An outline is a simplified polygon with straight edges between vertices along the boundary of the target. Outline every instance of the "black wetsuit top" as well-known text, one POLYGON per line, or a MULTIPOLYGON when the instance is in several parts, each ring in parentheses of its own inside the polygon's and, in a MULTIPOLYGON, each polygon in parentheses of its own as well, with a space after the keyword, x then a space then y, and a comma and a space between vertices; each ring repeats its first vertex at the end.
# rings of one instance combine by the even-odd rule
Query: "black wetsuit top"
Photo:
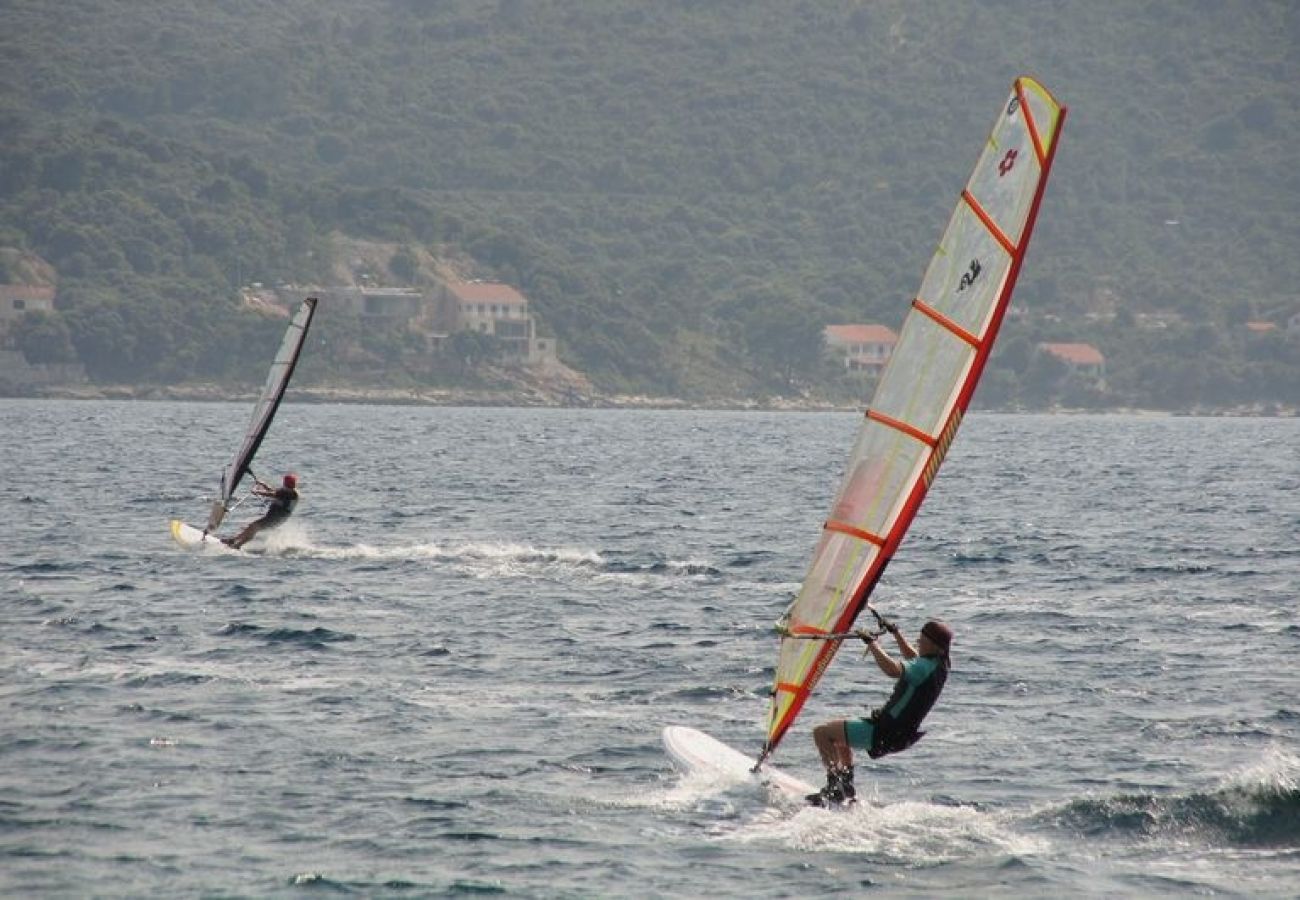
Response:
POLYGON ((299 496, 296 490, 288 487, 281 487, 276 489, 275 493, 269 504, 263 520, 267 525, 278 524, 288 519, 295 509, 298 502, 299 496))
POLYGON ((919 657, 905 663, 904 673, 898 680, 890 697, 884 706, 874 711, 871 718, 875 725, 872 747, 867 753, 873 758, 907 749, 924 735, 919 726, 938 698, 945 684, 949 668, 945 657, 919 657))

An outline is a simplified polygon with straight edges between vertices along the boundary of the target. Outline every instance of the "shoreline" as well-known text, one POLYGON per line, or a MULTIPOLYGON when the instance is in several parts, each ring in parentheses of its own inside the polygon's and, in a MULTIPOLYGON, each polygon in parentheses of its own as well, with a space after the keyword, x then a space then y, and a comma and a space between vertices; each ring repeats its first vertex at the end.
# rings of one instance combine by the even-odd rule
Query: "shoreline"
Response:
MULTIPOLYGON (((786 412, 863 412, 867 399, 850 405, 808 398, 769 397, 764 399, 719 397, 690 401, 681 398, 634 394, 577 394, 528 389, 501 390, 454 388, 375 388, 335 386, 291 388, 284 397, 287 402, 303 403, 446 407, 585 409, 704 410, 786 412)), ((109 400, 141 402, 253 402, 259 390, 206 383, 171 385, 89 385, 47 386, 29 393, 1 395, 8 399, 109 400)), ((1075 415, 1118 415, 1151 417, 1278 418, 1300 418, 1300 408, 1287 408, 1271 404, 1266 407, 1200 408, 1185 410, 1169 410, 1129 407, 1081 408, 974 408, 969 412, 1075 415)))

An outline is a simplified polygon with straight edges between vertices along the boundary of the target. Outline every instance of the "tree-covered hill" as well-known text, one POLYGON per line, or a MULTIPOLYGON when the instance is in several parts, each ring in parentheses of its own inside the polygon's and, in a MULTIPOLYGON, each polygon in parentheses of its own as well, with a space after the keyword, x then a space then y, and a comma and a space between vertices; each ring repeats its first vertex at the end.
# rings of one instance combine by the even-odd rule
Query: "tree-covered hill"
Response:
POLYGON ((101 378, 209 377, 239 369, 237 284, 311 278, 327 270, 330 232, 467 252, 493 276, 520 285, 570 361, 607 385, 694 396, 767 392, 814 380, 815 353, 799 355, 825 322, 878 320, 895 327, 1012 77, 1030 71, 1072 110, 1016 303, 1026 314, 1010 322, 984 394, 992 402, 1035 401, 1032 345, 1041 340, 1092 341, 1108 356, 1110 393, 1083 400, 1188 406, 1200 403, 1295 402, 1300 395, 1300 351, 1282 333, 1257 339, 1245 320, 1284 320, 1300 308, 1293 258, 1300 243, 1300 7, 1284 1, 1029 0, 713 0, 565 2, 561 0, 176 0, 170 3, 10 0, 0 11, 0 243, 33 251, 56 266, 74 341, 101 378), (1145 330, 1142 313, 1176 313, 1171 328, 1145 330), (124 332, 148 352, 119 353, 124 332))

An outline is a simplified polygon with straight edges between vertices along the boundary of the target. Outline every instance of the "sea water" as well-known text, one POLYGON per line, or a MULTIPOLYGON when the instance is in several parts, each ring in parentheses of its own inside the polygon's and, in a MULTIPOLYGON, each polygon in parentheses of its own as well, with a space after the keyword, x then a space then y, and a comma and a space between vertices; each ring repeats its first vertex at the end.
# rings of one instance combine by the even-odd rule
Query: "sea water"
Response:
MULTIPOLYGON (((875 600, 912 635, 929 616, 955 626, 954 671, 917 747, 858 769, 859 806, 848 813, 786 806, 752 786, 682 777, 661 750, 659 731, 668 723, 698 727, 748 753, 760 748, 777 647, 771 628, 798 587, 857 428, 857 414, 285 405, 254 467, 265 481, 295 470, 303 499, 293 520, 248 554, 185 551, 169 539, 168 518, 200 523, 250 413, 246 405, 0 400, 0 691, 0 892, 7 896, 358 896, 689 897, 1168 895, 1293 896, 1300 892, 1300 420, 970 415, 875 600)), ((890 681, 847 643, 772 762, 813 783, 821 779, 809 733, 817 721, 865 712, 888 696, 890 681)), ((251 502, 231 515, 230 532, 259 512, 251 502)))

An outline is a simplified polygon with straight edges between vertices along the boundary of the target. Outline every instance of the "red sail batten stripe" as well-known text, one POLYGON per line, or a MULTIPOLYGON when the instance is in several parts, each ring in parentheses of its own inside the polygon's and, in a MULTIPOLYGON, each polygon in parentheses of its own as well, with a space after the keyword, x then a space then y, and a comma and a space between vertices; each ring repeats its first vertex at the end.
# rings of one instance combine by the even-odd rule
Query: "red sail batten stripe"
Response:
POLYGON ((844 522, 833 520, 827 520, 824 524, 824 529, 854 537, 879 547, 883 547, 886 541, 883 537, 844 522))
POLYGON ((937 441, 934 437, 907 423, 884 414, 872 409, 868 409, 865 414, 867 418, 908 435, 930 447, 934 447, 937 441))
POLYGON ((1018 251, 1011 241, 993 221, 991 217, 986 213, 968 189, 963 189, 961 195, 963 199, 990 233, 1010 256, 1014 257, 1018 251))
POLYGON ((965 329, 937 310, 916 297, 911 304, 914 308, 968 344, 977 351, 981 349, 982 342, 977 336, 965 329))

